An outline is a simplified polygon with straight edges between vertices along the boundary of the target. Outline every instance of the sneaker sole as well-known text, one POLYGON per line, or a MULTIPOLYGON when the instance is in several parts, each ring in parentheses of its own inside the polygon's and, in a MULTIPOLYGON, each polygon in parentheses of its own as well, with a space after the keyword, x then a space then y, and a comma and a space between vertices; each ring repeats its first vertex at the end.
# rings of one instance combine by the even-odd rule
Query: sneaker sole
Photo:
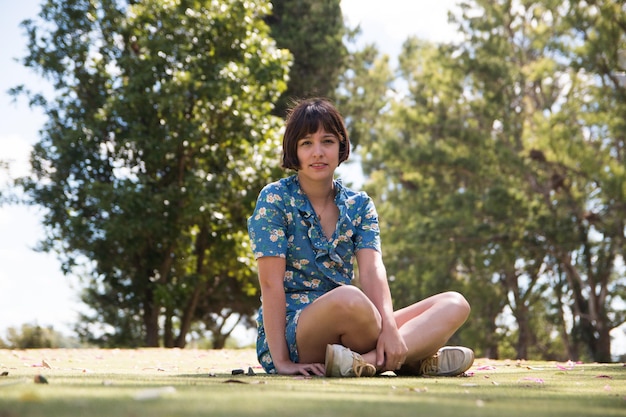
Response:
POLYGON ((464 364, 460 371, 456 371, 452 372, 444 373, 439 374, 438 376, 450 376, 452 377, 461 375, 467 371, 469 369, 470 369, 475 359, 475 355, 473 351, 471 351, 471 356, 470 354, 471 359, 464 364))
POLYGON ((334 351, 332 347, 332 345, 328 344, 326 348, 325 359, 325 376, 328 377, 332 376, 332 372, 331 371, 332 365, 334 358, 334 351))

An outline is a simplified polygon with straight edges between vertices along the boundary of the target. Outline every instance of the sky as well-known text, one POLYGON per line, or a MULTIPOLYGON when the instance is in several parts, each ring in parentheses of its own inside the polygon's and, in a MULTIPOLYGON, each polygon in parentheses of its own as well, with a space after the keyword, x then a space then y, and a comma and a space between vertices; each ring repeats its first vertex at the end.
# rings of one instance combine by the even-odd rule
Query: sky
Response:
MULTIPOLYGON (((73 324, 77 321, 78 312, 86 310, 78 300, 77 292, 79 285, 77 278, 64 276, 54 255, 38 252, 34 249, 45 234, 40 224, 41 214, 35 207, 15 206, 2 206, 0 210, 0 338, 4 338, 7 327, 18 327, 25 323, 52 326, 58 331, 70 335, 73 324)), ((34 90, 46 89, 46 83, 14 60, 26 54, 26 36, 18 24, 25 19, 36 17, 41 0, 22 0, 15 2, 0 0, 0 117, 0 159, 11 161, 11 176, 28 175, 28 157, 31 147, 38 139, 38 132, 46 121, 39 111, 30 109, 23 98, 15 103, 5 92, 12 87, 23 84, 34 90)), ((359 39, 363 43, 374 43, 393 60, 398 54, 404 40, 412 35, 438 42, 452 41, 457 35, 454 27, 447 23, 447 11, 455 6, 456 0, 439 0, 435 2, 422 0, 387 0, 383 3, 378 0, 342 0, 341 4, 344 15, 350 26, 361 25, 362 34, 359 39)), ((6 175, 0 174, 0 188, 7 182, 6 175)), ((347 176, 352 167, 342 173, 347 176)))

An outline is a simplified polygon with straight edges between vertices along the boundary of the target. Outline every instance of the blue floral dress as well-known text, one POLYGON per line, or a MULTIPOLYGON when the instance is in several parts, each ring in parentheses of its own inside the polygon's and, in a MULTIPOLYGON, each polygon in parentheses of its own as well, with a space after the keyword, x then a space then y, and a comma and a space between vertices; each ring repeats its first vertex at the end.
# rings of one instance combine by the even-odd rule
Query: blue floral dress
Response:
MULTIPOLYGON (((339 180, 335 181, 335 203, 339 210, 339 217, 332 239, 327 239, 310 202, 300 186, 297 174, 265 186, 258 196, 255 211, 248 220, 248 230, 255 258, 273 256, 286 258, 286 269, 284 279, 284 288, 286 296, 286 338, 291 360, 297 363, 299 358, 296 343, 296 330, 298 319, 302 310, 320 296, 341 285, 349 285, 354 277, 353 265, 358 249, 369 248, 381 251, 377 212, 371 198, 364 192, 356 192, 343 186, 339 180)), ((257 323, 258 328, 257 353, 259 361, 267 373, 276 373, 267 342, 263 325, 263 312, 261 307, 258 314, 257 323)))

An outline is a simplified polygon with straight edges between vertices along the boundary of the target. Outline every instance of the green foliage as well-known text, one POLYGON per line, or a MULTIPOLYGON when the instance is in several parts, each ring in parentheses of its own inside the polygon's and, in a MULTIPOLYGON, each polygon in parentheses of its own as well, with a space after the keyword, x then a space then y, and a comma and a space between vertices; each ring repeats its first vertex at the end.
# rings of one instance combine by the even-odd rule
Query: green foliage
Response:
POLYGON ((276 104, 274 114, 284 117, 293 100, 314 96, 334 98, 340 75, 344 70, 347 51, 342 40, 346 32, 339 0, 272 0, 272 13, 265 19, 271 28, 271 35, 276 41, 278 47, 288 49, 293 55, 293 63, 290 69, 288 87, 276 104))
POLYGON ((377 201, 385 250, 385 260, 391 275, 395 301, 401 305, 446 289, 457 289, 466 294, 474 309, 471 319, 456 337, 455 342, 472 343, 480 353, 497 358, 499 347, 514 346, 517 358, 592 358, 598 361, 611 361, 609 332, 626 321, 623 308, 626 281, 618 267, 624 256, 624 155, 626 86, 620 77, 620 57, 626 49, 626 11, 609 1, 564 4, 550 0, 521 2, 477 0, 461 2, 455 19, 466 38, 457 44, 434 45, 409 37, 399 58, 399 81, 407 91, 386 103, 361 136, 363 165, 370 179, 365 187, 377 201), (507 310, 515 323, 514 331, 501 319, 507 310))
POLYGON ((43 108, 49 118, 32 156, 33 177, 20 180, 31 202, 47 209, 44 221, 48 235, 41 248, 59 253, 65 271, 83 275, 85 284, 83 299, 93 310, 82 317, 79 332, 84 339, 106 346, 184 346, 192 323, 200 321, 211 323, 222 314, 223 303, 208 303, 214 300, 229 300, 241 315, 249 315, 258 300, 245 230, 245 220, 262 185, 276 175, 281 121, 271 115, 273 104, 286 88, 289 53, 276 47, 262 18, 270 12, 269 2, 154 0, 140 2, 52 0, 43 5, 39 22, 24 22, 29 35, 29 53, 23 62, 51 80, 56 88, 52 101, 27 91, 32 103, 43 108))
POLYGON ((9 327, 6 331, 6 343, 0 339, 0 348, 11 349, 28 349, 51 348, 62 348, 77 347, 78 343, 74 340, 68 338, 62 334, 54 330, 53 326, 42 327, 36 324, 23 324, 21 328, 9 327))
MULTIPOLYGON (((337 103, 345 117, 350 136, 350 141, 354 148, 358 147, 363 139, 376 134, 375 123, 379 118, 388 101, 387 93, 392 86, 393 76, 389 63, 389 57, 380 55, 375 45, 367 45, 362 49, 351 52, 346 59, 347 70, 340 75, 340 87, 337 93, 337 103)), ((358 30, 348 35, 347 42, 355 42, 358 35, 358 30)))

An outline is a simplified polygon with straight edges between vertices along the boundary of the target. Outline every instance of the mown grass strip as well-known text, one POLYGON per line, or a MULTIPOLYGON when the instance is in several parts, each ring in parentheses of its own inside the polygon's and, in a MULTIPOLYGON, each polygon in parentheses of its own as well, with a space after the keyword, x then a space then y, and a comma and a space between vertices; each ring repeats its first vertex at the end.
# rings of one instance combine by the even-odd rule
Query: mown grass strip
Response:
POLYGON ((391 375, 365 379, 344 379, 267 376, 259 369, 252 350, 209 351, 152 349, 126 350, 77 349, 73 350, 32 350, 22 351, 0 350, 0 379, 0 417, 130 416, 262 416, 343 416, 370 417, 412 415, 525 417, 530 416, 626 416, 626 368, 621 364, 562 364, 546 362, 528 362, 477 360, 468 377, 446 378, 399 378, 391 375), (244 375, 232 376, 232 369, 244 369, 244 375), (35 383, 37 375, 43 376, 48 383, 35 383), (256 376, 245 375, 251 367, 256 376))

